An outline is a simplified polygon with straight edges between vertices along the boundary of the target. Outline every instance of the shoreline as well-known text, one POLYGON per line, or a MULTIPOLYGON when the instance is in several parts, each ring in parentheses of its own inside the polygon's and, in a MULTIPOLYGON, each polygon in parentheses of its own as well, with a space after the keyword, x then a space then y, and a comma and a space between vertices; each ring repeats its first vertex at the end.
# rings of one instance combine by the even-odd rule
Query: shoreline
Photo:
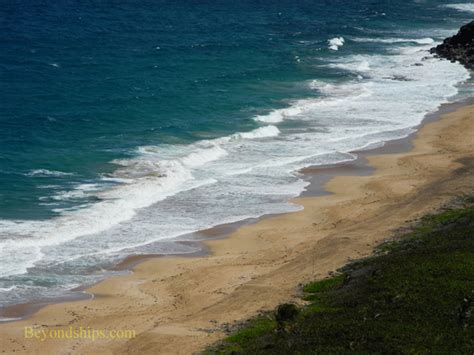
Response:
POLYGON ((374 171, 373 175, 339 176, 331 178, 324 187, 331 194, 317 197, 300 197, 292 200, 304 206, 303 210, 262 219, 258 223, 242 226, 227 238, 207 240, 202 242, 213 252, 206 256, 194 258, 176 256, 150 259, 135 266, 134 273, 107 279, 89 288, 95 296, 94 300, 70 302, 48 305, 27 319, 0 324, 0 332, 6 351, 72 352, 93 353, 127 353, 134 352, 147 353, 194 352, 225 336, 233 323, 247 319, 263 310, 268 310, 285 301, 295 301, 298 293, 298 284, 324 277, 351 260, 370 255, 377 244, 390 237, 393 231, 403 227, 425 214, 437 210, 452 197, 461 194, 474 186, 473 161, 474 143, 469 139, 474 133, 474 105, 467 105, 432 122, 424 124, 414 138, 409 152, 366 156, 374 171), (133 339, 97 340, 79 339, 38 341, 24 338, 22 329, 28 326, 53 329, 82 326, 97 329, 135 329, 138 335, 133 339))
MULTIPOLYGON (((61 296, 55 299, 37 300, 0 307, 0 317, 9 320, 0 320, 0 325, 26 320, 45 306, 72 302, 93 300, 97 295, 88 291, 108 279, 133 274, 135 267, 150 260, 161 258, 179 258, 183 257, 196 258, 212 255, 212 251, 206 242, 216 240, 220 240, 228 237, 242 227, 255 224, 266 219, 299 212, 300 211, 274 214, 266 214, 262 216, 214 226, 210 228, 183 235, 175 238, 175 243, 179 243, 197 246, 199 250, 190 253, 174 254, 133 254, 128 256, 109 270, 124 272, 121 274, 108 276, 92 284, 80 286, 71 290, 73 294, 66 296, 61 296), (190 238, 184 240, 180 238, 190 238)), ((368 176, 374 173, 375 168, 370 165, 368 158, 377 155, 406 153, 413 148, 413 141, 424 126, 441 119, 444 115, 454 112, 464 106, 474 105, 474 96, 456 101, 442 104, 436 111, 425 115, 421 123, 413 128, 414 132, 405 137, 384 142, 383 146, 350 152, 357 155, 356 160, 340 163, 307 167, 298 171, 309 184, 300 195, 288 201, 290 202, 302 198, 312 198, 330 195, 334 193, 324 188, 334 177, 349 176, 368 176)))

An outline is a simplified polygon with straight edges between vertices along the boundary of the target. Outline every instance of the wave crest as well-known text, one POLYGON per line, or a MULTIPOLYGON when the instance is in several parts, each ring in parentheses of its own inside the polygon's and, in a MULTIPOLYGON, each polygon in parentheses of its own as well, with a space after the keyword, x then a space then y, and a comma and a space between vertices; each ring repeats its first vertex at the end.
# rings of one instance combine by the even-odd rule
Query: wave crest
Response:
POLYGON ((456 10, 461 12, 465 12, 474 13, 474 3, 459 3, 457 4, 450 4, 444 5, 444 7, 456 10))
POLYGON ((73 173, 69 173, 60 171, 54 171, 46 169, 34 169, 25 174, 25 176, 34 177, 49 177, 47 176, 54 177, 69 176, 74 175, 73 173))
POLYGON ((341 36, 339 37, 335 37, 331 39, 328 40, 328 48, 331 50, 336 51, 345 44, 345 39, 341 36))
POLYGON ((384 38, 362 37, 353 37, 349 39, 355 42, 379 43, 389 44, 404 43, 414 43, 422 45, 425 44, 432 44, 436 41, 434 39, 429 37, 423 38, 384 38))

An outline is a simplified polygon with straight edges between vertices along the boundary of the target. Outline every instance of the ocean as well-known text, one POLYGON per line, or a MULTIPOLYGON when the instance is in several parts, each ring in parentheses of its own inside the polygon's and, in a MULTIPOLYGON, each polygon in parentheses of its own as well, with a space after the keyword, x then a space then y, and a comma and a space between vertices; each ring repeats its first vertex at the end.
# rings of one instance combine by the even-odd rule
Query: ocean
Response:
POLYGON ((473 87, 469 72, 460 65, 432 57, 428 50, 474 17, 474 3, 423 0, 407 1, 135 1, 62 1, 2 0, 0 10, 0 299, 0 306, 69 296, 77 286, 88 285, 115 273, 112 267, 129 255, 195 253, 198 247, 184 243, 191 233, 214 226, 302 208, 288 201, 306 189, 308 183, 298 171, 307 166, 335 164, 356 159, 355 150, 368 149, 411 134, 427 113, 436 111, 441 104, 472 95, 473 87))

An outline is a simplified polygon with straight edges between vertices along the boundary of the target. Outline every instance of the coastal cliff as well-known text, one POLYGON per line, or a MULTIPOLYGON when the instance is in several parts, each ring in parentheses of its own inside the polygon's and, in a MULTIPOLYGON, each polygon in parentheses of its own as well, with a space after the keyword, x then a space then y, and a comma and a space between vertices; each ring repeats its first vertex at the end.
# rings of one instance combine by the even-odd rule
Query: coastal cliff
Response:
POLYGON ((441 57, 448 59, 452 61, 457 61, 464 65, 467 69, 474 69, 474 21, 471 22, 461 27, 457 34, 444 40, 443 43, 431 49, 430 52, 435 53, 441 57))

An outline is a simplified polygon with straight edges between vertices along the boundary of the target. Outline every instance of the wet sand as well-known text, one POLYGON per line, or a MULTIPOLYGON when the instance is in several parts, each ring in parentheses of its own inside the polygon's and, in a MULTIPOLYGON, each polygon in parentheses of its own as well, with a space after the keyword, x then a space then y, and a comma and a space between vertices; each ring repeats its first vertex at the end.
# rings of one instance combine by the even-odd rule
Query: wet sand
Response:
POLYGON ((134 267, 134 273, 105 280, 89 289, 96 297, 92 300, 61 303, 46 306, 27 319, 0 325, 1 349, 9 352, 67 353, 73 351, 84 353, 192 353, 224 336, 228 323, 245 319, 261 310, 270 309, 279 303, 294 299, 299 291, 298 284, 322 277, 342 266, 349 260, 369 255, 376 244, 390 236, 392 232, 428 212, 435 210, 455 196, 472 190, 474 183, 472 171, 474 146, 474 106, 468 105, 423 126, 416 136, 374 152, 363 152, 357 161, 341 166, 306 169, 304 173, 314 182, 308 192, 292 202, 305 206, 303 211, 264 218, 256 223, 222 227, 204 232, 205 236, 214 238, 204 243, 208 249, 208 254, 197 257, 178 257, 153 258, 144 262, 138 257, 125 267, 134 267), (23 337, 23 327, 34 325, 49 329, 65 329, 69 327, 90 327, 96 329, 134 329, 138 335, 134 340, 103 339, 93 342, 87 339, 48 339, 43 342, 23 337), (231 234, 226 238, 218 238, 223 234, 231 234))

